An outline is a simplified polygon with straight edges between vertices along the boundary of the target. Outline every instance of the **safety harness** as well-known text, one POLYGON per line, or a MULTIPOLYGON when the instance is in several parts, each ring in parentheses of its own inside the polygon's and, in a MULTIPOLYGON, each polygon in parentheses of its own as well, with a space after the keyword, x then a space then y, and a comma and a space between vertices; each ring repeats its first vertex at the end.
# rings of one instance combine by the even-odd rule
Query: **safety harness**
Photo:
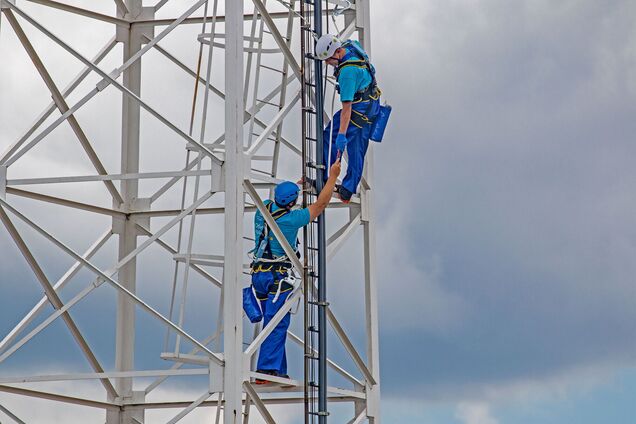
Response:
MULTIPOLYGON (((272 293, 277 293, 277 297, 281 292, 285 292, 291 290, 292 286, 283 280, 281 285, 277 274, 285 274, 290 269, 292 265, 287 256, 274 257, 271 251, 270 241, 272 240, 271 231, 266 221, 264 221, 262 230, 258 237, 255 249, 249 252, 253 254, 253 261, 251 265, 251 273, 264 272, 271 272, 275 283, 272 293)), ((270 201, 266 206, 268 211, 276 221, 289 213, 289 209, 283 208, 278 209, 272 213, 273 206, 275 202, 270 201)))
MULTIPOLYGON (((359 91, 354 94, 353 103, 369 102, 369 104, 364 114, 352 109, 351 123, 360 128, 365 125, 369 125, 373 123, 368 116, 373 108, 373 101, 380 99, 381 90, 379 89, 375 75, 375 68, 370 62, 366 53, 353 42, 347 41, 341 46, 346 49, 346 53, 334 71, 334 75, 337 80, 342 70, 348 67, 355 67, 365 69, 369 72, 372 80, 368 86, 359 91)), ((340 86, 336 83, 336 91, 340 94, 340 86)))

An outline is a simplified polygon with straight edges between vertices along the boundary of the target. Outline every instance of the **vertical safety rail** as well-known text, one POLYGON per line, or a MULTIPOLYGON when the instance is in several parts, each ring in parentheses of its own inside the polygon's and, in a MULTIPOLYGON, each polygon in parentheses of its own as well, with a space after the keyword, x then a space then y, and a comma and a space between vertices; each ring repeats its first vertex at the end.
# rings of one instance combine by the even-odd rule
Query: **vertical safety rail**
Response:
MULTIPOLYGON (((304 287, 305 299, 304 303, 305 345, 305 424, 316 423, 322 424, 327 422, 327 393, 326 310, 326 253, 325 216, 322 214, 304 229, 304 287), (318 291, 313 290, 317 284, 318 291)), ((324 103, 322 62, 315 59, 313 52, 316 38, 322 34, 322 13, 321 0, 301 0, 300 5, 302 20, 301 25, 302 89, 302 132, 303 177, 304 181, 315 181, 315 191, 306 183, 303 198, 304 207, 314 202, 323 185, 323 173, 326 169, 322 155, 322 136, 324 103)))

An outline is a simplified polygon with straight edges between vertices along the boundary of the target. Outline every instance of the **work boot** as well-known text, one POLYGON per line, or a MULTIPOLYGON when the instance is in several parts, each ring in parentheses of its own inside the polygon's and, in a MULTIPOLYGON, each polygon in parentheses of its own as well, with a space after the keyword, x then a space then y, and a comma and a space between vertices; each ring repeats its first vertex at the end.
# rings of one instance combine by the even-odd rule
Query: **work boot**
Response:
POLYGON ((336 191, 338 196, 343 203, 348 204, 350 201, 353 194, 352 192, 345 188, 341 185, 337 185, 336 187, 336 191))
MULTIPOLYGON (((278 375, 277 371, 273 370, 256 370, 257 373, 265 374, 274 376, 278 376, 278 375)), ((271 381, 258 378, 256 378, 254 382, 254 384, 258 385, 262 385, 271 383, 271 381)))

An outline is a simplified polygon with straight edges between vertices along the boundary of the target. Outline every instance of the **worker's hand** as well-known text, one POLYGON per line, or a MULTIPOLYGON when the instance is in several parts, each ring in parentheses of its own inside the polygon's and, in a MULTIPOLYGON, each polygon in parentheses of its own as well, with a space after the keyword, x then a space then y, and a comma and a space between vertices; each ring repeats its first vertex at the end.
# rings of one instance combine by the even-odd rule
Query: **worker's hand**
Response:
POLYGON ((348 141, 345 134, 340 133, 337 135, 336 142, 336 147, 339 152, 343 153, 348 142, 348 141))
POLYGON ((329 173, 329 177, 332 178, 336 179, 340 174, 341 170, 341 166, 340 157, 338 157, 331 167, 329 173))

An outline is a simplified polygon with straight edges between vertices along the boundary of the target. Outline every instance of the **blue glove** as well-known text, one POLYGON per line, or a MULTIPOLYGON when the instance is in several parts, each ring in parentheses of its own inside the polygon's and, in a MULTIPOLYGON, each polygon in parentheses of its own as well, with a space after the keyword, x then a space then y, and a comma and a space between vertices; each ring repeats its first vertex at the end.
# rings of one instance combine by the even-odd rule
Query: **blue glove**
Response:
POLYGON ((345 134, 340 133, 337 136, 336 143, 336 147, 342 154, 348 142, 348 141, 345 134))

